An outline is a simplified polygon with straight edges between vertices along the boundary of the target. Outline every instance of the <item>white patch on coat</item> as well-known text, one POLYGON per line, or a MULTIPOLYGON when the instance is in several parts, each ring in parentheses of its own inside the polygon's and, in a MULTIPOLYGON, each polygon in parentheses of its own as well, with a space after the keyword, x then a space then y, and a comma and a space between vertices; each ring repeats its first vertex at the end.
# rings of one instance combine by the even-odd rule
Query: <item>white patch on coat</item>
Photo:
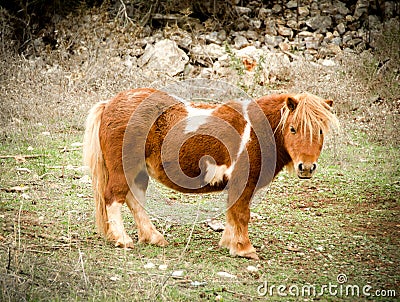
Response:
POLYGON ((251 125, 247 109, 252 100, 243 100, 242 103, 242 107, 243 117, 246 121, 246 125, 243 133, 241 137, 241 141, 238 152, 236 156, 236 158, 229 167, 225 170, 225 174, 228 179, 230 179, 235 166, 236 162, 239 157, 243 152, 245 150, 246 146, 250 140, 251 132, 251 125))
POLYGON ((216 185, 222 182, 225 174, 228 179, 231 177, 229 176, 225 173, 228 169, 229 168, 225 165, 216 165, 211 163, 207 163, 207 169, 206 174, 204 178, 205 182, 210 184, 212 186, 216 185))
POLYGON ((247 144, 250 140, 251 130, 251 125, 250 120, 248 114, 248 107, 251 102, 251 100, 243 100, 242 103, 243 118, 245 119, 246 123, 246 125, 243 133, 241 142, 237 156, 238 159, 239 157, 244 150, 247 144))
POLYGON ((197 108, 191 104, 191 103, 184 99, 180 97, 173 95, 170 94, 170 96, 177 100, 185 105, 185 108, 187 112, 186 123, 187 123, 184 131, 185 133, 186 134, 197 131, 199 127, 207 122, 208 117, 212 115, 214 109, 211 109, 197 108))

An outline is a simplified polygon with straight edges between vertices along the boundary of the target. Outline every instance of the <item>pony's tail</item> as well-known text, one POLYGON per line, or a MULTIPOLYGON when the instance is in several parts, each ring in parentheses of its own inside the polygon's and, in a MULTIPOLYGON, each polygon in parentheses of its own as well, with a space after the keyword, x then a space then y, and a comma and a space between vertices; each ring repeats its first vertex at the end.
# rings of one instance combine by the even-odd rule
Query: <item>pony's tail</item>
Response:
POLYGON ((100 145, 99 132, 102 114, 107 103, 105 100, 97 103, 90 111, 86 123, 86 127, 84 137, 83 154, 84 164, 89 167, 92 177, 92 182, 94 194, 95 208, 96 224, 99 232, 107 236, 109 226, 104 195, 106 186, 108 181, 108 171, 105 165, 102 150, 100 145))

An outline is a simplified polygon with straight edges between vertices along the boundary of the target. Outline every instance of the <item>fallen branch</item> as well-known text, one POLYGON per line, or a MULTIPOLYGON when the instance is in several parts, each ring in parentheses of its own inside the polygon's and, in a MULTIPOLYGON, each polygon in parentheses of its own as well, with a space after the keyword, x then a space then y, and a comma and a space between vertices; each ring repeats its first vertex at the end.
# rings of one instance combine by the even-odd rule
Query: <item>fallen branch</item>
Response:
POLYGON ((0 155, 0 159, 4 159, 13 158, 17 160, 17 159, 26 158, 33 158, 44 157, 48 157, 48 155, 44 154, 33 154, 31 155, 0 155))

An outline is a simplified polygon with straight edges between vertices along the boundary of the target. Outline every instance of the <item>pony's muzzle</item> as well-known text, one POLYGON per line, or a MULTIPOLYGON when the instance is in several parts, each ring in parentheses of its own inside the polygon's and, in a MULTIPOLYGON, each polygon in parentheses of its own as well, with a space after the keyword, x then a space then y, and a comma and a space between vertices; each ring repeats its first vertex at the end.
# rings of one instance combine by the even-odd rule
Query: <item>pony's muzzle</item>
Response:
POLYGON ((311 178, 315 171, 316 171, 317 165, 316 163, 306 163, 300 162, 297 166, 297 174, 299 178, 303 179, 307 179, 311 178))

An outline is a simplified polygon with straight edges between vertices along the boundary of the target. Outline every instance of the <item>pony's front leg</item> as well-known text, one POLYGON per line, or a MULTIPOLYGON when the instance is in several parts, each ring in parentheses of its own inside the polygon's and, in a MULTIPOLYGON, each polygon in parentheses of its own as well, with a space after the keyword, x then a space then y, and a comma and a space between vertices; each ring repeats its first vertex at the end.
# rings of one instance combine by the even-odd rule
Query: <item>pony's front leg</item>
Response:
POLYGON ((251 243, 248 234, 248 225, 250 218, 250 201, 253 194, 253 189, 246 187, 240 197, 234 203, 235 194, 229 194, 228 201, 229 208, 226 213, 226 225, 219 244, 221 247, 225 247, 229 249, 231 255, 235 256, 239 256, 251 259, 258 260, 259 258, 256 252, 256 250, 251 243))

